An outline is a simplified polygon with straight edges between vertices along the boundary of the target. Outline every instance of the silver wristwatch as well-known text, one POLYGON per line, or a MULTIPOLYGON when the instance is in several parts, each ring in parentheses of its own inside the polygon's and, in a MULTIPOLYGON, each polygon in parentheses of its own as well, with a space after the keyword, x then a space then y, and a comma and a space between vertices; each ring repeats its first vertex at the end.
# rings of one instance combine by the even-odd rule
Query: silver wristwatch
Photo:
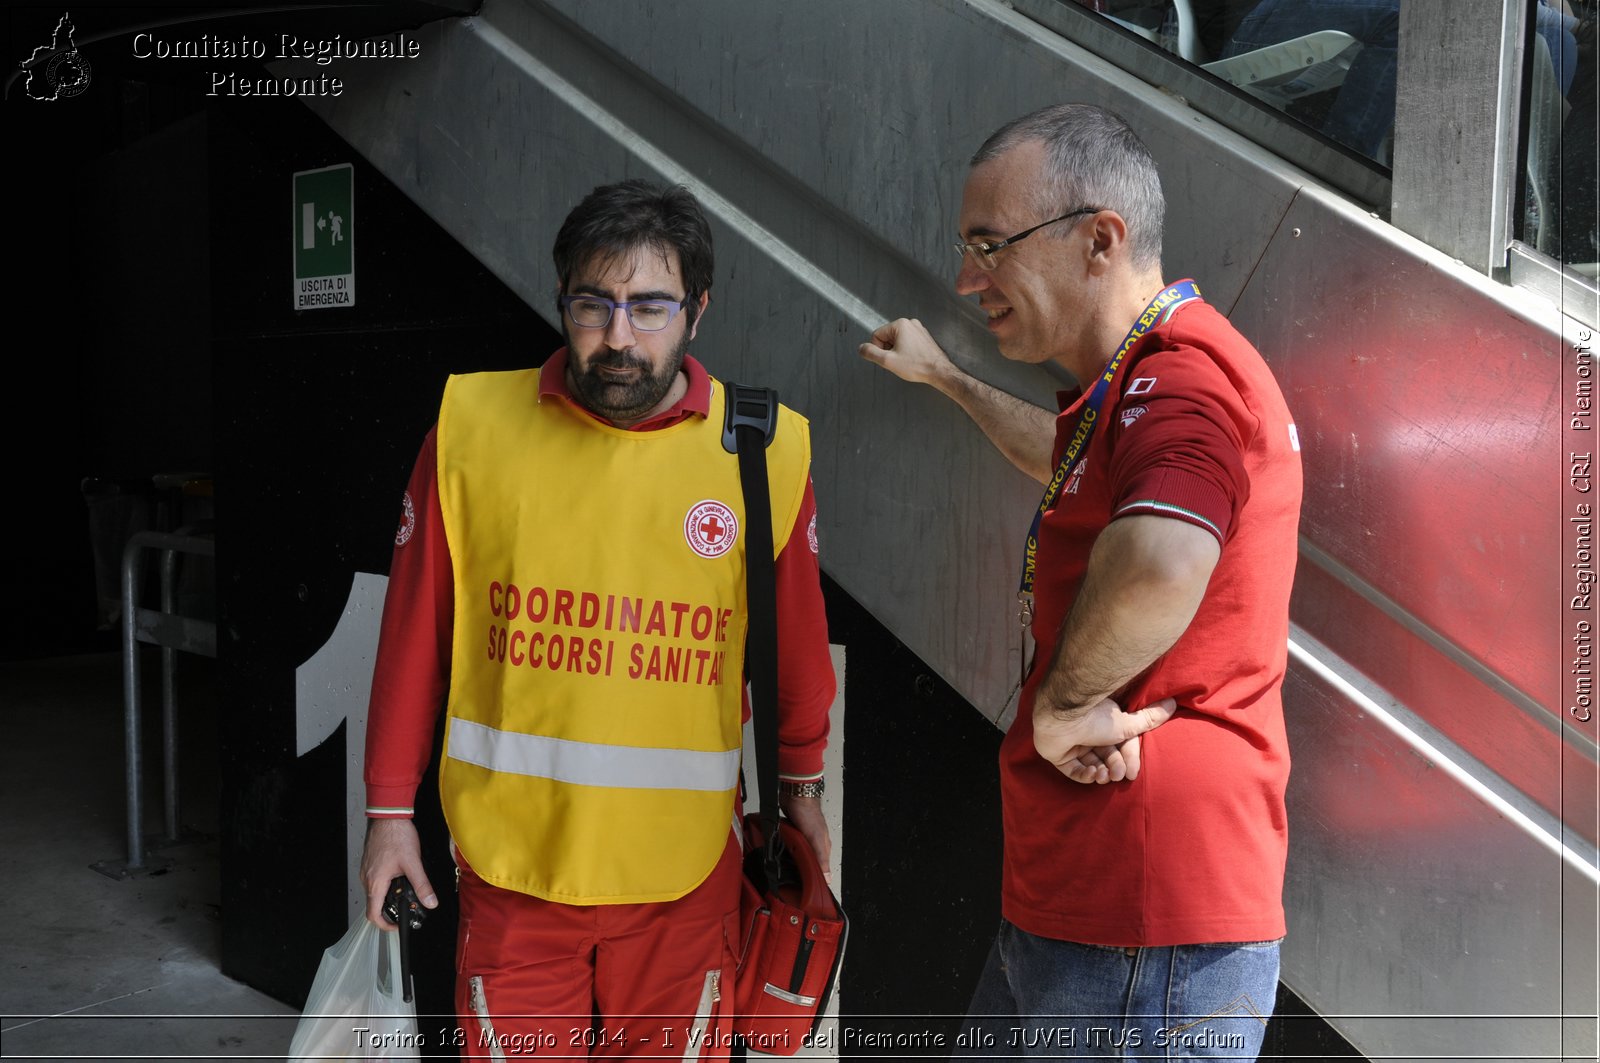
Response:
POLYGON ((824 779, 819 778, 812 780, 800 781, 780 780, 778 786, 780 796, 789 797, 819 798, 823 795, 825 788, 824 779))

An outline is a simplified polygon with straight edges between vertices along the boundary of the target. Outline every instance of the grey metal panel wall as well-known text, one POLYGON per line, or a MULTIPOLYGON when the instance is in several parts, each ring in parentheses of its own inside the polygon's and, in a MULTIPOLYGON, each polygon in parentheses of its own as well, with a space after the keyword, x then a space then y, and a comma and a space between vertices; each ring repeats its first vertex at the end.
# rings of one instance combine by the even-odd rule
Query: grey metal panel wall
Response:
POLYGON ((1393 224, 1485 272, 1504 265, 1518 158, 1516 140, 1521 44, 1514 36, 1535 4, 1509 0, 1404 0, 1400 5, 1399 56, 1394 141, 1393 224))
MULTIPOLYGON (((1563 343, 1544 306, 1527 302, 1341 202, 1286 165, 992 0, 820 0, 803 6, 714 0, 682 5, 527 0, 487 4, 479 17, 435 27, 418 60, 314 104, 323 116, 534 306, 554 319, 548 248, 563 212, 594 184, 635 173, 691 182, 712 209, 720 274, 697 351, 718 375, 769 382, 812 419, 825 566, 833 577, 985 714, 1002 721, 1015 689, 1019 647, 1012 597, 1023 518, 1038 496, 948 401, 859 362, 855 345, 889 315, 921 316, 964 366, 1011 392, 1046 404, 1063 381, 1048 371, 1000 363, 972 306, 952 294, 950 242, 967 155, 1003 120, 1064 98, 1104 103, 1126 115, 1155 151, 1169 196, 1168 275, 1193 275, 1273 361, 1306 440, 1307 506, 1295 618, 1315 652, 1297 656, 1289 691, 1296 763, 1284 979, 1323 1012, 1518 1014, 1560 1011, 1563 990, 1592 996, 1592 979, 1563 973, 1558 955, 1562 906, 1593 950, 1593 823, 1561 841, 1560 813, 1595 788, 1593 737, 1559 726, 1561 523, 1558 507, 1563 343), (1373 710, 1327 676, 1365 681, 1398 706, 1399 730, 1375 732, 1373 710), (1383 735, 1436 735, 1426 748, 1383 735), (1428 823, 1399 814, 1420 802, 1428 823)), ((1369 1052, 1435 1052, 1439 1024, 1337 1022, 1369 1052)), ((1505 1053, 1548 1051, 1545 1027, 1531 1019, 1503 1027, 1505 1053)), ((1472 1043, 1489 1053, 1499 1036, 1482 1032, 1472 1043)))
MULTIPOLYGON (((1548 821, 1523 830, 1507 820, 1531 810, 1498 804, 1489 788, 1475 792, 1442 768, 1449 743, 1422 746, 1408 739, 1427 729, 1411 719, 1398 729, 1382 725, 1372 703, 1353 698, 1298 651, 1286 685, 1287 722, 1296 765, 1289 795, 1290 851, 1284 903, 1291 916, 1282 977, 1371 1059, 1592 1059, 1594 1029, 1563 1028, 1562 1014, 1580 1015, 1591 1009, 1596 993, 1594 881, 1551 847, 1548 821)), ((1290 639, 1296 652, 1313 643, 1298 631, 1290 639)))
POLYGON ((1223 152, 1195 152, 1191 142, 1218 129, 1210 120, 1175 105, 1171 96, 1141 83, 994 0, 818 0, 802 5, 713 0, 681 5, 637 5, 621 20, 606 0, 549 0, 549 5, 602 36, 606 46, 841 212, 947 284, 956 271, 950 248, 968 156, 1004 121, 1037 107, 1070 99, 1114 107, 1149 136, 1170 200, 1167 266, 1173 275, 1202 271, 1209 298, 1228 305, 1240 289, 1293 193, 1292 180, 1223 152), (1232 188, 1248 210, 1219 212, 1210 198, 1216 187, 1232 188))
MULTIPOLYGON (((1233 314, 1233 321, 1266 353, 1300 423, 1308 488, 1302 518, 1305 553, 1296 608, 1298 621, 1552 812, 1561 811, 1560 780, 1548 757, 1560 748, 1560 680, 1565 651, 1558 629, 1562 566, 1559 552, 1563 341, 1551 328, 1548 307, 1512 299, 1506 289, 1456 273, 1445 257, 1309 188, 1300 195, 1233 314)), ((1573 738, 1593 765, 1594 744, 1573 738)))
POLYGON ((1071 95, 1118 107, 1151 136, 1175 200, 1169 227, 1173 275, 1199 274, 1212 301, 1230 307, 1294 192, 1290 180, 1241 157, 1193 150, 1216 127, 1146 86, 1131 94, 1108 65, 989 0, 751 6, 724 0, 680 6, 617 6, 559 0, 551 4, 492 4, 424 58, 380 106, 359 97, 320 105, 332 124, 385 155, 395 173, 414 167, 420 192, 437 182, 440 220, 541 308, 555 285, 543 253, 560 215, 548 205, 572 203, 589 185, 625 173, 650 172, 715 191, 721 273, 715 313, 696 348, 715 372, 767 379, 815 422, 817 481, 829 572, 991 718, 1001 718, 1014 693, 1020 647, 1009 583, 1020 562, 1020 533, 999 515, 1027 511, 1035 489, 977 436, 951 404, 858 362, 854 350, 870 328, 898 313, 922 317, 967 368, 998 385, 1048 405, 1065 378, 995 360, 975 310, 950 291, 952 234, 966 157, 989 131, 1016 113, 1071 95), (437 95, 438 76, 450 77, 452 102, 493 100, 471 124, 441 116, 385 133, 395 103, 437 95), (1201 202, 1203 188, 1234 187, 1251 209, 1228 216, 1201 202), (790 276, 773 292, 756 283, 767 268, 790 276), (974 67, 970 45, 983 39, 985 72, 974 67))
POLYGON ((1465 271, 1446 257, 1309 185, 1300 192, 1234 311, 1233 320, 1268 357, 1300 424, 1307 482, 1294 610, 1300 644, 1285 692, 1294 753, 1285 978, 1374 1059, 1426 1050, 1444 1057, 1563 1058, 1562 1012, 1595 999, 1594 802, 1597 786, 1593 732, 1564 726, 1562 681, 1571 647, 1562 640, 1563 366, 1571 356, 1549 306, 1465 271), (1327 681, 1339 673, 1372 691, 1378 704, 1365 704, 1327 681), (1398 732, 1377 724, 1385 706, 1401 721, 1398 732), (1416 1020, 1425 1014, 1481 1018, 1416 1020))

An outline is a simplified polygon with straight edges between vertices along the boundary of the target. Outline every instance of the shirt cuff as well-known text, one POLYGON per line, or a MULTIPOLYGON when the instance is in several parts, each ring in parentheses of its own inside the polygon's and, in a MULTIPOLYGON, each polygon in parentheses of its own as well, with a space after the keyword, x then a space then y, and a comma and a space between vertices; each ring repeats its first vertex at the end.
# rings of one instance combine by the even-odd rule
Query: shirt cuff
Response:
POLYGON ((1111 515, 1112 520, 1131 515, 1146 514, 1178 519, 1205 529, 1217 538, 1220 543, 1225 543, 1231 526, 1232 506, 1227 494, 1212 480, 1181 469, 1157 468, 1136 478, 1126 489, 1111 515))
POLYGON ((813 745, 802 747, 788 747, 780 746, 778 761, 778 773, 780 778, 792 781, 808 781, 823 777, 823 748, 826 741, 825 737, 813 745))
POLYGON ((367 788, 366 818, 412 818, 414 814, 415 787, 395 786, 379 786, 369 784, 367 788))

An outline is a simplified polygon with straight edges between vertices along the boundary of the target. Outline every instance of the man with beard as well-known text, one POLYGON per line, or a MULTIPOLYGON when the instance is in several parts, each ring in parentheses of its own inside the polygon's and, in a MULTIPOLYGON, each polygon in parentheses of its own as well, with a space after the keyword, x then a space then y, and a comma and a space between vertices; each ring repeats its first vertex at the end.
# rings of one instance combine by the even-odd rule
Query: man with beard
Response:
MULTIPOLYGON (((442 698, 448 709, 439 780, 460 898, 456 1001, 465 1056, 494 1059, 535 1050, 548 1054, 727 1056, 731 1017, 721 1005, 737 945, 741 857, 737 821, 743 695, 745 515, 736 459, 722 445, 726 392, 687 351, 708 306, 713 262, 709 225, 689 192, 636 180, 596 188, 566 218, 553 248, 565 345, 538 370, 452 376, 406 492, 382 624, 369 716, 366 770, 369 830, 360 873, 375 924, 391 879, 406 874, 426 908, 437 906, 411 817, 442 698)), ((822 757, 834 687, 819 580, 807 421, 783 407, 768 452, 778 600, 781 804, 827 867, 829 839, 820 811, 822 757)))

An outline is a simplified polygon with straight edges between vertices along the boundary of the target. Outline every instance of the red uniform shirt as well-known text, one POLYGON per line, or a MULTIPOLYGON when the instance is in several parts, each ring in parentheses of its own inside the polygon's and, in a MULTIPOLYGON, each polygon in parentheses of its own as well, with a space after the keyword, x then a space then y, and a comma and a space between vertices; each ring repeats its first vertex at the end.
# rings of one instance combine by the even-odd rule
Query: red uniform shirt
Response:
MULTIPOLYGON (((431 754, 434 728, 448 692, 454 608, 453 569, 437 490, 435 430, 426 435, 409 482, 386 595, 369 709, 364 777, 369 817, 411 816, 416 791, 431 754)), ((809 480, 798 516, 776 561, 779 653, 780 776, 801 780, 820 777, 828 729, 828 712, 835 690, 816 552, 814 495, 809 480)), ((634 431, 651 431, 709 413, 712 381, 701 364, 686 355, 683 367, 689 383, 683 399, 666 411, 632 427, 634 431)), ((569 394, 565 379, 567 353, 563 348, 548 359, 540 376, 540 401, 564 401, 583 409, 569 394)))
MULTIPOLYGON (((1041 661, 1047 661, 1087 570, 1091 546, 1112 519, 1141 512, 1188 521, 1215 534, 1223 548, 1201 604, 1185 634, 1117 698, 1132 710, 1172 695, 1180 707, 1173 719, 1142 738, 1142 775, 1130 782, 1083 786, 1064 777, 1034 750, 1031 712, 1043 666, 1030 675, 1000 755, 1005 832, 1003 908, 1006 919, 1034 935, 1093 944, 1139 946, 1268 940, 1283 936, 1282 884, 1287 842, 1283 797, 1289 766, 1281 703, 1301 489, 1298 443, 1282 394, 1260 356, 1213 307, 1194 301, 1140 340, 1116 375, 1091 445, 1041 524, 1034 627, 1041 661)), ((1057 419, 1056 462, 1079 420, 1080 397, 1057 419)))

